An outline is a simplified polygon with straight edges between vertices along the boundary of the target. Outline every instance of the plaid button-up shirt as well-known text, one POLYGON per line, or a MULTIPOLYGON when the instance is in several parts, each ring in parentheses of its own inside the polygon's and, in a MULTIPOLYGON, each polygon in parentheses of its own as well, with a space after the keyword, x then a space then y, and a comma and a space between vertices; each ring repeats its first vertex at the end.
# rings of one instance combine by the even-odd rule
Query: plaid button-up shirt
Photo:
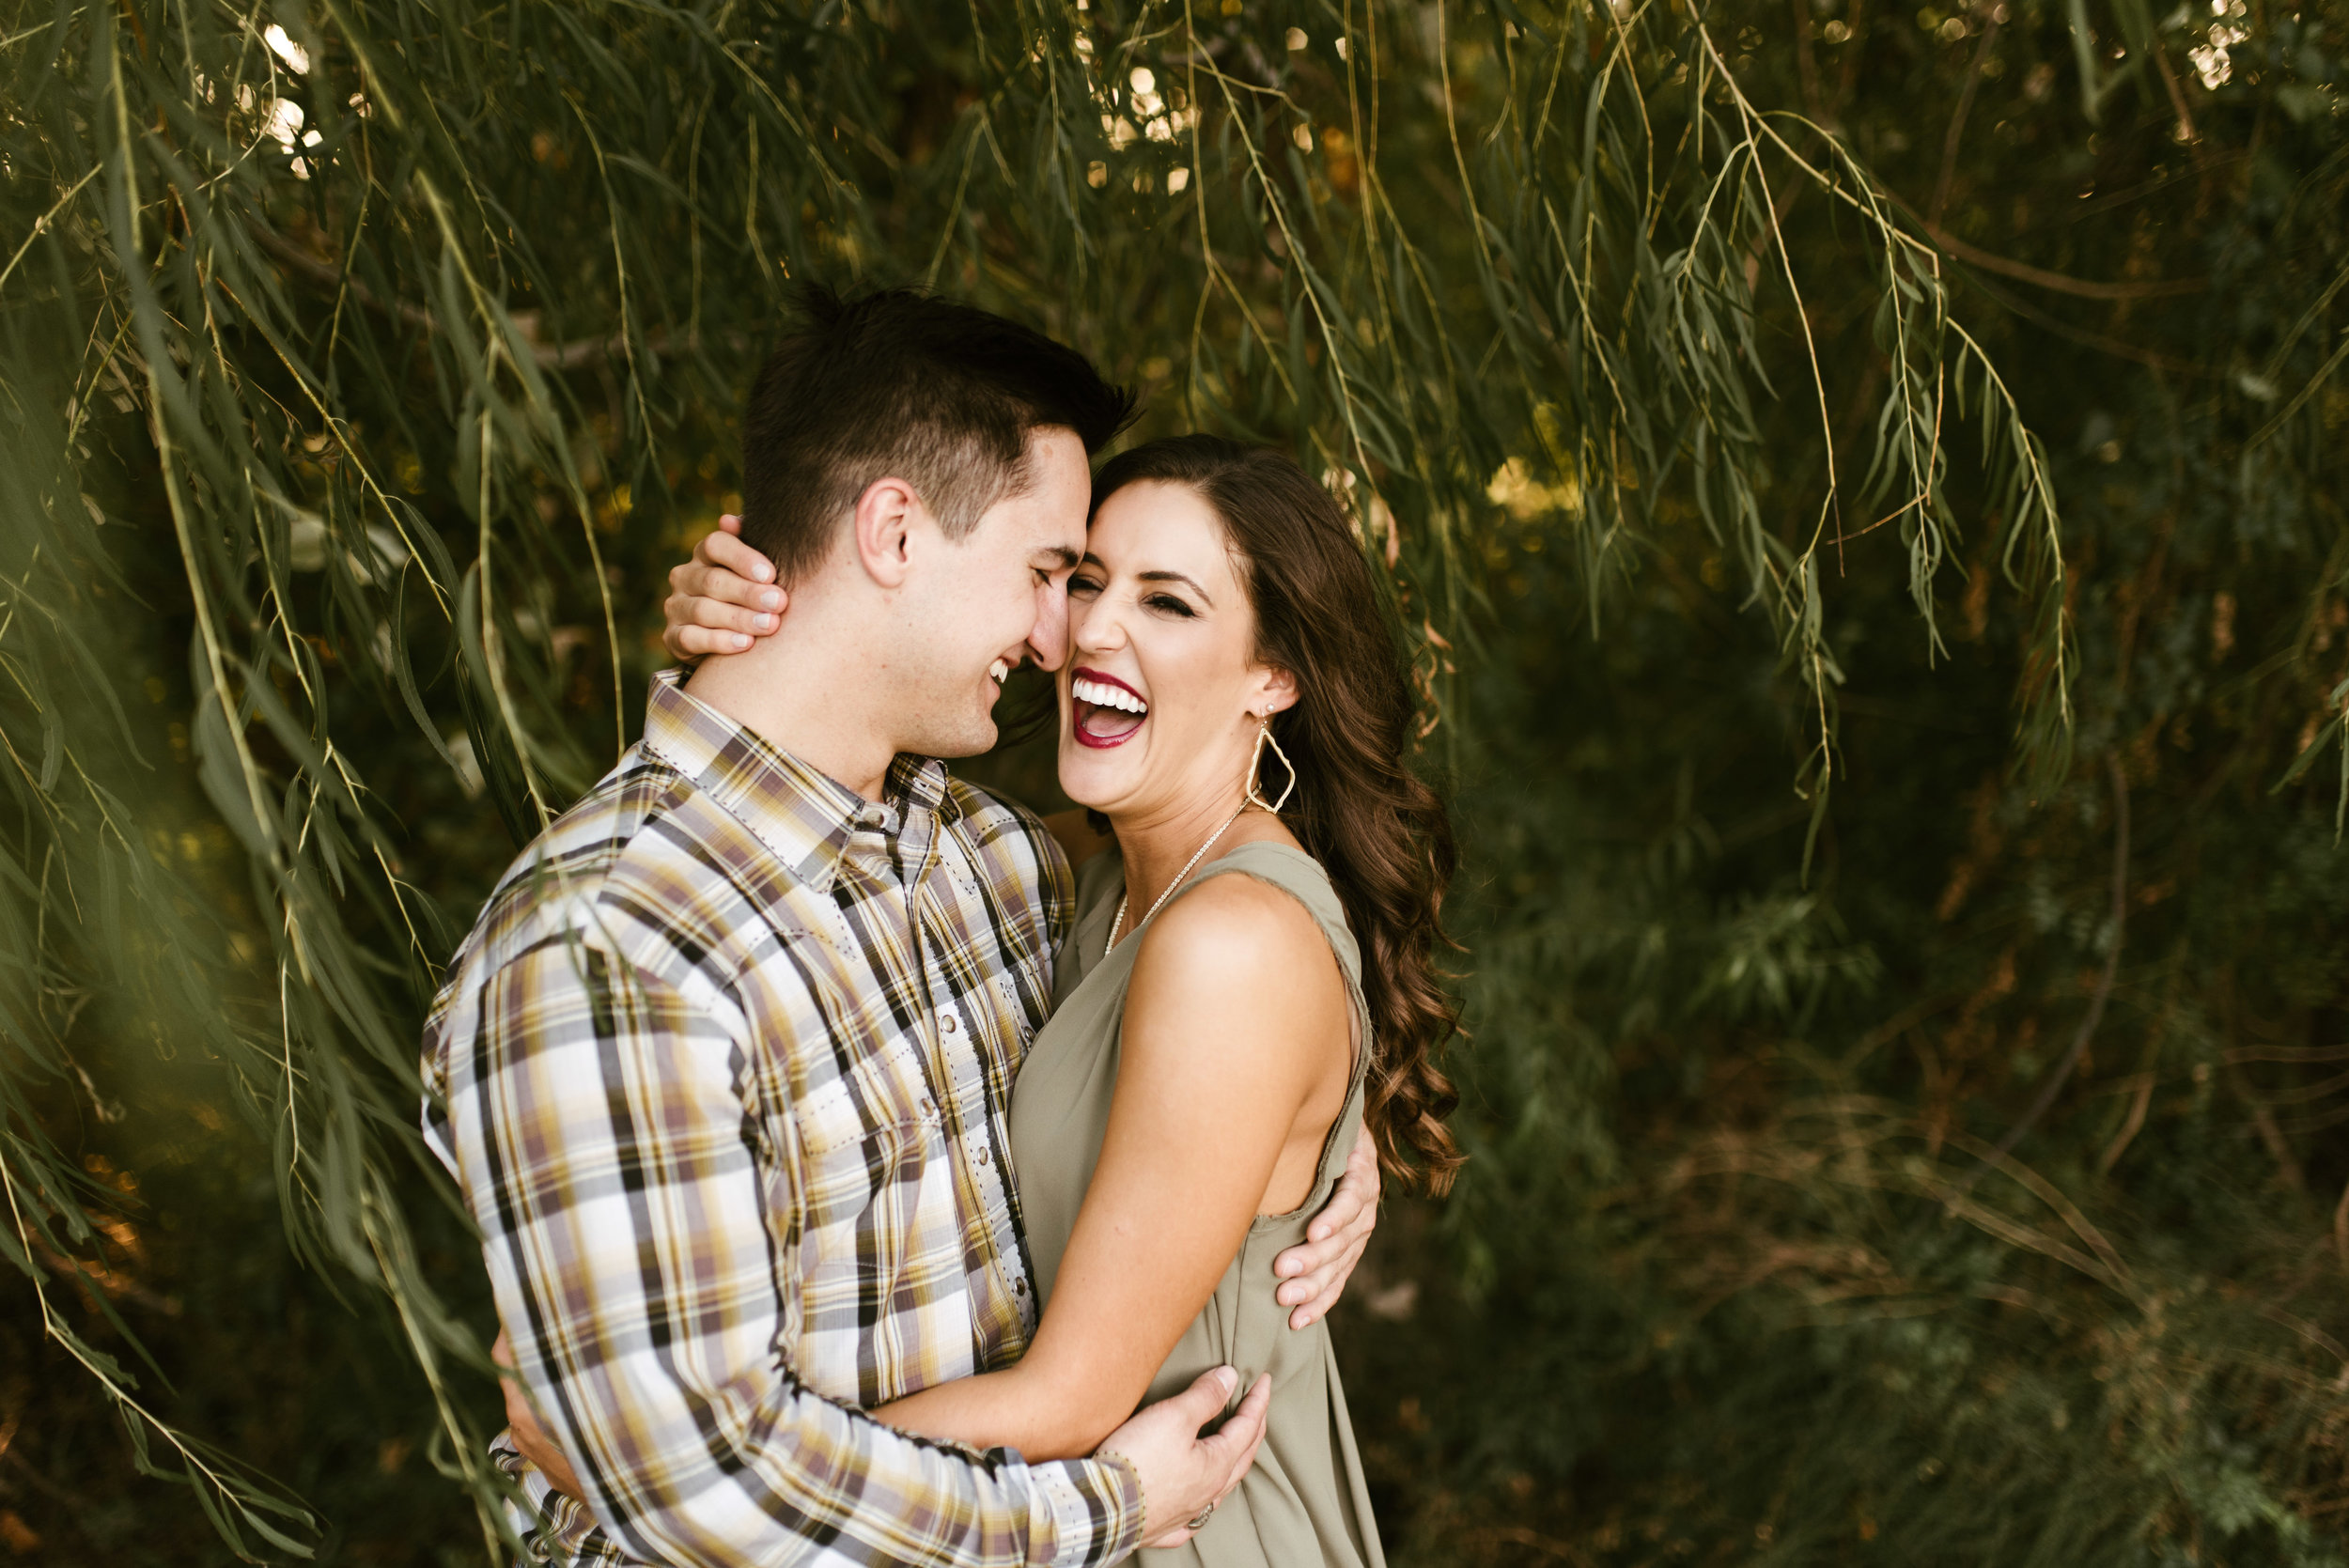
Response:
POLYGON ((463 1188, 521 1378, 589 1494, 590 1514, 506 1454, 541 1518, 520 1521, 557 1560, 682 1564, 1096 1564, 1123 1558, 1139 1539, 1142 1499, 1129 1467, 1089 1460, 1041 1464, 897 1434, 858 1409, 1007 1363, 1023 1351, 1036 1316, 1005 1163, 1008 1091, 1022 1050, 1050 1006, 1051 955, 1070 921, 1067 865, 1037 821, 916 758, 898 758, 883 803, 869 803, 690 696, 672 673, 655 679, 642 741, 510 868, 457 959, 426 1032, 427 1137, 463 1188))

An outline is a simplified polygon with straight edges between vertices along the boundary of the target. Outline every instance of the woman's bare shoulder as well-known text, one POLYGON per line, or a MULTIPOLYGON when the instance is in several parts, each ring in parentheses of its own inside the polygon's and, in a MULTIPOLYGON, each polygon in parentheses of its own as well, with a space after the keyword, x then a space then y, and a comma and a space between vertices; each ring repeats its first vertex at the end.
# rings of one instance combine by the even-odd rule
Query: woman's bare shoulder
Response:
POLYGON ((1340 982, 1328 940, 1310 911, 1290 893, 1237 870, 1214 876, 1172 902, 1145 932, 1138 961, 1187 982, 1230 984, 1260 980, 1285 989, 1298 987, 1299 980, 1327 969, 1333 994, 1340 982))
POLYGON ((1309 911, 1289 893, 1241 872, 1218 875, 1170 904, 1144 932, 1128 998, 1123 1034, 1123 1072, 1144 1079, 1156 1092, 1229 1107, 1304 1105, 1346 1067, 1348 1033, 1345 983, 1328 939, 1309 911))

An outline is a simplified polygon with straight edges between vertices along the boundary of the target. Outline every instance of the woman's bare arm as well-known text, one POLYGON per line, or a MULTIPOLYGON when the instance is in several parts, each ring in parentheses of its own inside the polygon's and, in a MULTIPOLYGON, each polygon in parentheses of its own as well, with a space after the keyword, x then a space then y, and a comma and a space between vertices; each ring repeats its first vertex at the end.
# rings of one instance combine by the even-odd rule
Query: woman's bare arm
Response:
POLYGON ((1343 1106, 1349 1077, 1350 1025, 1337 963, 1313 919, 1289 896, 1241 875, 1219 877, 1171 906, 1144 938, 1126 1006, 1119 1077, 1102 1150, 1047 1311, 1028 1355, 1013 1368, 935 1387, 880 1408, 880 1418, 903 1429, 984 1446, 1013 1446, 1033 1461, 1086 1454, 1134 1410, 1164 1359, 1221 1280, 1257 1213, 1291 1209, 1309 1192, 1327 1128, 1343 1106))

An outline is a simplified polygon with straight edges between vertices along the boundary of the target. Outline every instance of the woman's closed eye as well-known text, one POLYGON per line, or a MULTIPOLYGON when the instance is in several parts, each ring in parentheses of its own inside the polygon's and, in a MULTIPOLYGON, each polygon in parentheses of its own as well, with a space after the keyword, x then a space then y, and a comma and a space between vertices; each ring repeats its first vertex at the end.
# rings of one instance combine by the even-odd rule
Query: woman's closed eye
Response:
POLYGON ((1150 610, 1182 618, 1192 618, 1197 612, 1184 600, 1171 594, 1159 593, 1148 596, 1143 602, 1150 610))
POLYGON ((1078 571, 1069 578, 1066 591, 1071 598, 1091 598, 1101 591, 1102 583, 1096 578, 1082 571, 1078 571))

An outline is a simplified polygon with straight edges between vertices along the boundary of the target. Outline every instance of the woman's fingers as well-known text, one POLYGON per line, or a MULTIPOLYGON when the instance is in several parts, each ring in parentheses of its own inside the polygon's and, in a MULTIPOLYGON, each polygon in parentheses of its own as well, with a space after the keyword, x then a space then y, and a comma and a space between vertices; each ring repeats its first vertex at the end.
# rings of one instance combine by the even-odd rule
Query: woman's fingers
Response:
POLYGON ((766 583, 774 582, 774 568, 767 557, 739 539, 740 518, 728 513, 720 519, 718 529, 703 536, 696 544, 693 557, 704 565, 723 568, 754 582, 766 583))
POLYGON ((671 657, 683 661, 690 661, 713 653, 738 653, 747 650, 754 640, 751 635, 672 623, 663 629, 661 641, 671 657))
POLYGON ((692 558, 670 570, 671 594, 663 605, 666 624, 661 640, 672 657, 682 660, 747 650, 756 638, 776 631, 788 603, 787 592, 773 582, 774 571, 767 558, 736 537, 740 520, 730 515, 721 519, 720 529, 698 541, 692 558))
POLYGON ((501 1386, 510 1438, 519 1453, 544 1475, 554 1489, 583 1502, 583 1487, 559 1447, 541 1424, 515 1372, 510 1340, 503 1327, 490 1351, 493 1363, 502 1369, 501 1386))
POLYGON ((672 657, 687 660, 709 654, 741 652, 751 646, 754 637, 773 629, 775 615, 740 609, 692 592, 679 582, 680 576, 701 568, 681 567, 672 571, 672 582, 679 587, 664 603, 663 644, 672 657), (757 621, 771 623, 762 628, 757 621))
POLYGON ((725 565, 706 563, 697 558, 672 568, 669 576, 674 598, 681 598, 712 608, 735 608, 753 613, 780 613, 787 604, 787 595, 781 587, 749 581, 725 565))
POLYGON ((678 567, 672 572, 673 593, 664 603, 664 613, 671 624, 741 633, 748 636, 763 635, 776 629, 785 596, 781 590, 767 587, 757 591, 772 608, 756 608, 721 596, 726 593, 741 593, 739 578, 718 578, 707 591, 678 581, 678 575, 701 568, 678 567))

